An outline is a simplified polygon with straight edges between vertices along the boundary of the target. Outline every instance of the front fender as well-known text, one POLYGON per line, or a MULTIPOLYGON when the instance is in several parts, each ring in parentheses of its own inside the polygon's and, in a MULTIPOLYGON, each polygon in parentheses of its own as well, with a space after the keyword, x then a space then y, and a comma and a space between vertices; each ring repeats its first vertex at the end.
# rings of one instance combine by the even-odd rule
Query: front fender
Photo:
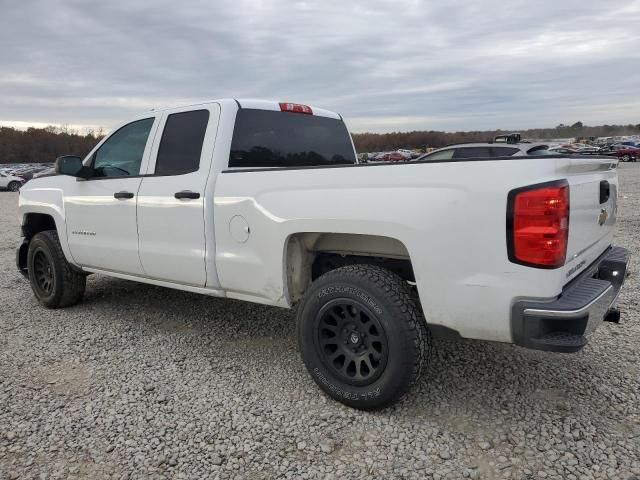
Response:
POLYGON ((65 217, 63 189, 48 184, 63 177, 50 177, 33 180, 21 189, 19 199, 19 220, 21 228, 25 225, 28 215, 34 213, 47 215, 53 218, 62 249, 66 259, 71 264, 77 266, 69 248, 65 217))

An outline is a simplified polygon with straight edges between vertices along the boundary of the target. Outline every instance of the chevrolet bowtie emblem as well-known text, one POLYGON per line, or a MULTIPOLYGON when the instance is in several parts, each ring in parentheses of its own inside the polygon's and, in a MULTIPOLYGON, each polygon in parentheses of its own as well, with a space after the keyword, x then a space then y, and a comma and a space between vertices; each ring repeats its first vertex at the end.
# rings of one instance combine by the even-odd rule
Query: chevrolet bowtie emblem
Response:
POLYGON ((600 213, 598 217, 598 224, 602 227, 605 223, 608 217, 608 214, 606 209, 601 209, 600 213))

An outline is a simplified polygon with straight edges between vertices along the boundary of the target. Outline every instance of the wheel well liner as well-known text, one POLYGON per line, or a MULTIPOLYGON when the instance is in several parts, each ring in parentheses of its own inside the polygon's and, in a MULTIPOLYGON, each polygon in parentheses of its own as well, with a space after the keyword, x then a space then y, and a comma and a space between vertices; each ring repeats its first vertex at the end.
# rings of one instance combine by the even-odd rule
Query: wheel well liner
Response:
POLYGON ((22 234, 24 238, 16 253, 16 262, 18 269, 23 275, 27 276, 27 257, 30 240, 38 233, 48 230, 56 230, 56 225, 53 217, 47 214, 39 213, 29 213, 25 215, 25 219, 22 228, 22 234))
POLYGON ((291 235, 286 243, 285 250, 285 265, 287 294, 291 303, 297 302, 302 296, 311 282, 326 272, 351 264, 372 264, 381 266, 398 274, 407 281, 415 281, 413 270, 407 249, 403 243, 396 239, 384 236, 360 234, 336 233, 304 232, 291 235))
POLYGON ((25 220, 22 226, 22 232, 24 237, 29 240, 38 233, 47 230, 56 230, 56 225, 52 216, 47 214, 39 213, 29 213, 25 215, 25 220))

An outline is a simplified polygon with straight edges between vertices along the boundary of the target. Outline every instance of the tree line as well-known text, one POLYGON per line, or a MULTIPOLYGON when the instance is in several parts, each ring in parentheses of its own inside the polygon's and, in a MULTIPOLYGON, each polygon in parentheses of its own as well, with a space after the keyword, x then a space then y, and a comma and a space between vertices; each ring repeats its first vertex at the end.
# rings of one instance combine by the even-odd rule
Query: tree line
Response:
POLYGON ((64 154, 84 156, 89 152, 104 135, 102 131, 89 130, 83 134, 64 126, 60 127, 50 126, 45 128, 29 128, 25 130, 21 130, 10 127, 0 127, 0 163, 45 163, 54 162, 57 157, 64 154))
MULTIPOLYGON (((50 126, 45 128, 31 128, 21 130, 10 127, 0 127, 0 163, 15 163, 52 162, 59 156, 64 154, 85 156, 104 135, 102 130, 90 130, 82 133, 64 126, 60 127, 50 126)), ((437 148, 454 143, 487 141, 498 135, 513 132, 504 130, 484 131, 469 131, 449 132, 431 131, 396 132, 380 134, 374 133, 365 133, 353 134, 354 143, 358 152, 373 152, 394 150, 400 148, 416 149, 437 148)), ((521 130, 522 137, 531 139, 584 138, 640 134, 640 124, 588 126, 579 121, 571 125, 560 124, 553 128, 521 130)))
MULTIPOLYGON (((365 133, 353 134, 354 143, 358 152, 370 152, 391 151, 399 148, 414 149, 439 148, 447 145, 466 142, 483 142, 491 140, 498 135, 514 133, 514 130, 468 131, 448 132, 431 130, 427 131, 396 132, 379 134, 375 133, 365 133)), ((523 139, 538 139, 545 140, 567 138, 587 139, 597 137, 636 135, 640 134, 640 124, 618 125, 586 126, 581 122, 577 122, 571 125, 560 124, 553 128, 519 130, 523 139)))

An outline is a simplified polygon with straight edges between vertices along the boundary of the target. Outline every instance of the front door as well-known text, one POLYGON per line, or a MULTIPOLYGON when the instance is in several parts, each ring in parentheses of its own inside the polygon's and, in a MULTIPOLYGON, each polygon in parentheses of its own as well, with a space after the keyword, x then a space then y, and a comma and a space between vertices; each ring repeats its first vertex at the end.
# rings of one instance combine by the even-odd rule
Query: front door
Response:
POLYGON ((155 117, 149 117, 127 124, 111 134, 93 154, 91 160, 93 177, 73 183, 69 191, 65 191, 65 210, 68 242, 73 259, 82 266, 127 274, 144 275, 138 252, 138 237, 136 217, 137 194, 141 183, 140 171, 150 149, 150 135, 153 129, 155 117))
POLYGON ((211 165, 220 109, 217 103, 197 108, 174 110, 164 115, 162 135, 158 134, 152 151, 147 174, 143 177, 138 196, 138 215, 139 249, 142 265, 148 277, 194 286, 204 286, 207 278, 206 269, 205 208, 205 189, 211 165))

